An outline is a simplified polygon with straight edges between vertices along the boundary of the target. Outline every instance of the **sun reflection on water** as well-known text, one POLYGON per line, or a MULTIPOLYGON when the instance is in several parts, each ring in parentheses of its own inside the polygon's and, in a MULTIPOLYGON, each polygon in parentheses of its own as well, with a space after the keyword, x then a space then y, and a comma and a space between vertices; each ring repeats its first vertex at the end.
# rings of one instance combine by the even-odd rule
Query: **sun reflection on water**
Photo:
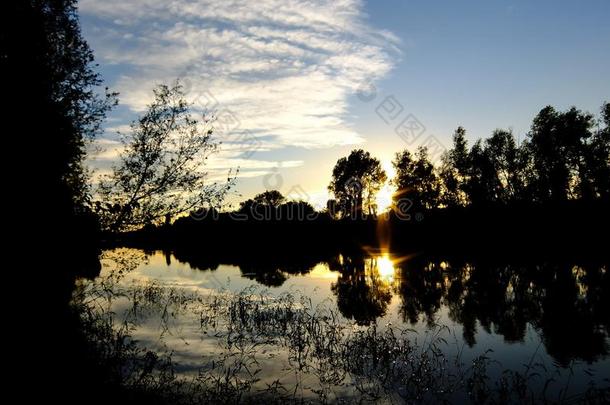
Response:
POLYGON ((394 279, 395 273, 395 269, 394 264, 389 255, 385 254, 376 258, 377 270, 378 273, 381 278, 391 283, 394 279))

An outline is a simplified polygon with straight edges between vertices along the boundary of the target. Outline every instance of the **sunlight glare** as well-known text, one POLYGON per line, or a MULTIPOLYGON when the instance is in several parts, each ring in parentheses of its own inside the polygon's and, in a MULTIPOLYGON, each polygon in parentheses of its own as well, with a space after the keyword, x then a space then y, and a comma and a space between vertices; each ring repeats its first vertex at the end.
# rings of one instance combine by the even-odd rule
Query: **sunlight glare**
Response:
POLYGON ((394 264, 388 255, 384 255, 377 258, 377 269, 380 276, 385 280, 392 281, 394 277, 395 271, 394 264))
POLYGON ((376 196, 377 212, 381 213, 387 210, 392 204, 392 197, 396 189, 389 183, 391 179, 393 179, 396 173, 394 168, 390 161, 383 161, 382 166, 387 175, 387 179, 383 186, 377 194, 376 196))
POLYGON ((381 189, 376 196, 377 212, 380 213, 386 211, 392 204, 392 196, 394 192, 390 186, 386 184, 381 189))

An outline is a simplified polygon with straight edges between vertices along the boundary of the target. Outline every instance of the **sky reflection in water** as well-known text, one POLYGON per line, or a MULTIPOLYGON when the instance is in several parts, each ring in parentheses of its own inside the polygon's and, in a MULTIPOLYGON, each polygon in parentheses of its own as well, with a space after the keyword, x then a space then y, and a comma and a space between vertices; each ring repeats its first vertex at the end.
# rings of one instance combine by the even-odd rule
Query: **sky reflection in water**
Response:
MULTIPOLYGON (((445 350, 453 354, 463 349, 463 360, 468 361, 490 349, 494 360, 498 360, 504 368, 518 369, 534 358, 548 365, 554 364, 564 368, 571 367, 576 371, 572 383, 577 386, 588 381, 582 370, 588 370, 600 378, 610 375, 610 362, 608 358, 608 274, 606 265, 544 264, 513 264, 473 263, 426 258, 422 256, 400 257, 387 253, 347 255, 341 254, 313 265, 260 262, 232 264, 202 265, 198 257, 183 253, 175 255, 158 251, 149 255, 148 261, 125 275, 121 282, 125 285, 155 281, 161 285, 200 292, 221 291, 238 292, 251 287, 273 296, 289 293, 309 297, 313 307, 322 306, 338 310, 344 319, 359 327, 377 322, 381 327, 390 323, 402 328, 411 328, 421 336, 436 325, 448 326, 445 335, 449 343, 445 350)), ((179 372, 196 371, 205 356, 218 349, 212 337, 202 337, 197 318, 184 314, 175 318, 173 330, 163 336, 163 347, 173 349, 179 372)), ((152 317, 143 321, 134 332, 134 337, 147 347, 160 345, 159 320, 152 317)), ((267 376, 281 375, 285 358, 281 351, 267 350, 267 376)), ((125 300, 117 300, 113 305, 117 314, 130 305, 125 300)))

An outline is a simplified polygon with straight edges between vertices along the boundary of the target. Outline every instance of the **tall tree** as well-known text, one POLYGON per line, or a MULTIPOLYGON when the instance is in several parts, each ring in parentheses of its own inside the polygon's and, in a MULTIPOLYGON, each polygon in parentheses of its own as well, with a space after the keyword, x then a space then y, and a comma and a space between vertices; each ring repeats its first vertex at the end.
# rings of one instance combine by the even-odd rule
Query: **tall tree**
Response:
POLYGON ((468 202, 466 190, 469 173, 470 164, 469 159, 469 153, 465 136, 467 131, 461 126, 455 130, 453 137, 453 148, 443 154, 440 172, 440 176, 442 184, 441 201, 444 206, 451 206, 466 205, 468 202))
POLYGON ((491 137, 485 140, 485 150, 495 176, 493 180, 495 187, 494 193, 497 201, 506 203, 516 200, 522 191, 524 184, 523 173, 524 169, 521 162, 517 145, 512 132, 498 129, 493 132, 491 137))
POLYGON ((430 209, 437 207, 439 203, 440 188, 440 184, 433 165, 428 158, 428 151, 426 147, 419 147, 415 159, 408 150, 397 153, 392 163, 396 171, 396 176, 391 182, 396 186, 397 190, 395 198, 407 198, 411 200, 415 206, 430 209))
POLYGON ((564 150, 567 160, 568 168, 570 172, 570 181, 568 187, 568 196, 571 198, 579 198, 587 200, 591 200, 594 196, 594 192, 591 180, 587 172, 586 161, 586 155, 589 148, 589 143, 590 139, 593 135, 594 117, 592 114, 583 112, 573 107, 568 110, 560 114, 559 133, 564 145, 564 150))
POLYGON ((328 188, 334 194, 335 198, 340 206, 344 217, 359 217, 365 208, 369 214, 376 214, 375 196, 387 179, 387 175, 382 168, 379 160, 373 157, 362 149, 358 149, 351 152, 349 156, 338 160, 333 170, 331 182, 328 188))
POLYGON ((12 23, 3 23, 2 48, 2 62, 5 74, 9 78, 10 106, 15 109, 10 114, 12 120, 19 121, 18 117, 23 116, 29 136, 23 138, 34 153, 33 160, 43 169, 38 172, 38 185, 53 189, 52 199, 47 204, 60 204, 53 209, 55 217, 82 211, 88 199, 87 176, 82 164, 86 151, 87 142, 97 135, 106 113, 116 102, 116 94, 98 90, 103 81, 95 69, 93 53, 81 34, 75 0, 39 1, 9 2, 16 10, 6 11, 5 17, 13 19, 12 23))
POLYGON ((468 175, 465 181, 465 191, 468 196, 468 200, 471 204, 476 205, 498 201, 498 192, 500 188, 500 183, 491 158, 489 151, 483 147, 483 142, 479 139, 472 147, 469 153, 469 166, 467 171, 468 175))
POLYGON ((562 201, 567 199, 580 197, 591 198, 592 193, 586 167, 586 153, 589 138, 592 136, 593 118, 591 114, 581 112, 574 107, 563 113, 557 111, 550 105, 541 110, 534 120, 529 135, 530 140, 527 144, 531 151, 535 176, 534 180, 536 196, 541 201, 562 201))
POLYGON ((148 224, 152 224, 206 205, 210 206, 219 205, 232 184, 230 174, 226 184, 207 183, 207 174, 202 168, 211 154, 217 151, 218 144, 212 137, 212 130, 191 117, 188 104, 185 100, 181 85, 177 83, 172 86, 161 85, 154 90, 155 99, 149 106, 145 114, 132 124, 130 133, 123 137, 125 149, 121 155, 119 164, 115 167, 113 173, 100 183, 99 193, 101 198, 97 205, 107 229, 114 231, 121 231, 148 224))
POLYGON ((525 163, 516 145, 514 137, 510 131, 500 130, 495 130, 490 138, 483 141, 479 140, 474 144, 469 153, 469 165, 466 183, 466 190, 469 200, 472 204, 493 203, 507 203, 515 200, 523 195, 525 163))
POLYGON ((610 103, 605 103, 602 107, 602 116, 600 121, 603 126, 595 132, 591 139, 586 152, 585 159, 587 170, 587 174, 595 197, 610 200, 610 103))
MULTIPOLYGON (((18 234, 28 237, 21 244, 29 255, 16 275, 27 274, 37 281, 30 286, 34 289, 21 303, 35 309, 38 318, 36 323, 18 320, 15 327, 21 331, 18 345, 27 349, 27 358, 21 363, 28 364, 43 358, 50 364, 64 365, 62 373, 51 373, 37 380, 37 388, 48 400, 69 403, 81 402, 86 392, 102 392, 100 368, 91 362, 91 351, 84 350, 84 335, 78 333, 77 313, 67 305, 73 298, 74 279, 78 276, 94 276, 99 269, 96 219, 87 208, 88 196, 87 177, 83 164, 87 143, 96 136, 106 112, 116 103, 115 95, 100 89, 101 77, 96 73, 91 50, 81 35, 75 0, 21 0, 3 2, 0 27, 0 67, 3 77, 3 93, 5 104, 2 109, 5 140, 16 145, 8 149, 13 156, 4 193, 17 196, 15 206, 7 211, 22 220, 18 234), (45 345, 37 344, 39 330, 54 331, 45 335, 45 345), (61 258, 57 265, 49 266, 48 257, 59 254, 61 258)), ((15 372, 19 374, 26 371, 18 368, 15 372)))

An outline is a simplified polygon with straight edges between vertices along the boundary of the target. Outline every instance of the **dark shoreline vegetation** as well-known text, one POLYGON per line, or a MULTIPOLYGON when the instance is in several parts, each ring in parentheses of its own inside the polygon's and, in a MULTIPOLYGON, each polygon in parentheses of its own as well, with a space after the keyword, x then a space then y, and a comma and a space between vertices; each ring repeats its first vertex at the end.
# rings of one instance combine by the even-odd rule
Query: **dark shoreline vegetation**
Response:
POLYGON ((16 210, 26 232, 23 271, 34 298, 19 298, 16 306, 32 306, 17 324, 20 358, 13 373, 30 384, 22 398, 38 393, 61 403, 119 403, 336 402, 343 401, 518 403, 610 403, 609 380, 575 393, 556 373, 569 372, 574 361, 589 363, 608 356, 609 310, 610 102, 603 103, 600 118, 574 108, 561 112, 549 106, 538 112, 525 141, 518 143, 510 131, 500 130, 468 147, 464 128, 457 127, 452 146, 435 167, 426 149, 398 151, 393 163, 398 175, 390 180, 377 159, 361 148, 338 160, 330 176, 329 190, 334 197, 319 214, 305 201, 289 201, 276 190, 266 190, 229 213, 222 204, 235 185, 235 171, 228 174, 226 183, 207 183, 204 161, 221 147, 214 136, 213 117, 193 118, 180 83, 154 88, 154 100, 124 138, 125 150, 112 173, 94 184, 86 168, 87 148, 100 132, 107 114, 118 103, 117 94, 103 88, 91 50, 81 34, 76 0, 11 2, 7 13, 13 24, 2 24, 2 65, 8 79, 9 120, 25 124, 17 150, 32 152, 19 163, 18 171, 30 174, 29 161, 41 168, 15 188, 24 205, 16 210), (213 271, 222 264, 236 264, 245 275, 270 288, 280 286, 290 274, 305 274, 322 261, 341 273, 333 287, 338 309, 312 307, 304 296, 270 296, 263 291, 221 292, 204 296, 158 284, 124 285, 120 282, 146 261, 145 255, 111 254, 124 246, 163 251, 198 270, 213 271), (520 341, 528 324, 541 333, 544 347, 559 364, 551 370, 534 358, 521 370, 503 370, 488 352, 467 363, 440 349, 453 343, 438 335, 447 329, 433 322, 441 301, 448 301, 464 331, 464 341, 472 343, 474 324, 498 331, 507 341, 520 341), (146 348, 132 335, 147 318, 159 317, 163 333, 173 334, 172 319, 182 314, 194 315, 202 334, 216 336, 223 356, 209 359, 194 378, 182 379, 170 353, 146 348), (309 373, 319 382, 304 391, 304 383, 289 387, 277 381, 259 381, 259 348, 275 346, 285 351, 297 379, 309 373), (392 293, 401 297, 405 324, 425 316, 431 325, 430 334, 423 337, 402 326, 377 324, 392 293), (396 285, 392 291, 368 273, 367 267, 380 251, 396 256, 396 285), (398 190, 387 214, 377 207, 375 195, 387 179, 398 190), (116 312, 112 304, 127 301, 126 311, 116 312), (110 272, 101 271, 110 254, 110 272))
POLYGON ((562 203, 499 205, 489 205, 485 207, 458 207, 451 209, 424 210, 411 214, 408 219, 391 211, 381 215, 358 219, 348 218, 337 220, 324 213, 306 213, 300 216, 298 206, 290 217, 279 208, 264 206, 258 212, 265 212, 266 219, 237 217, 231 213, 201 214, 180 218, 170 225, 150 226, 137 231, 102 235, 104 247, 129 246, 150 249, 186 250, 190 248, 200 249, 213 257, 234 254, 267 251, 280 256, 285 251, 289 257, 297 254, 305 246, 314 252, 337 253, 340 249, 361 250, 366 247, 404 253, 437 253, 460 256, 479 255, 494 257, 525 258, 543 258, 547 257, 609 259, 610 255, 605 235, 610 224, 610 211, 606 201, 567 201, 562 203))

